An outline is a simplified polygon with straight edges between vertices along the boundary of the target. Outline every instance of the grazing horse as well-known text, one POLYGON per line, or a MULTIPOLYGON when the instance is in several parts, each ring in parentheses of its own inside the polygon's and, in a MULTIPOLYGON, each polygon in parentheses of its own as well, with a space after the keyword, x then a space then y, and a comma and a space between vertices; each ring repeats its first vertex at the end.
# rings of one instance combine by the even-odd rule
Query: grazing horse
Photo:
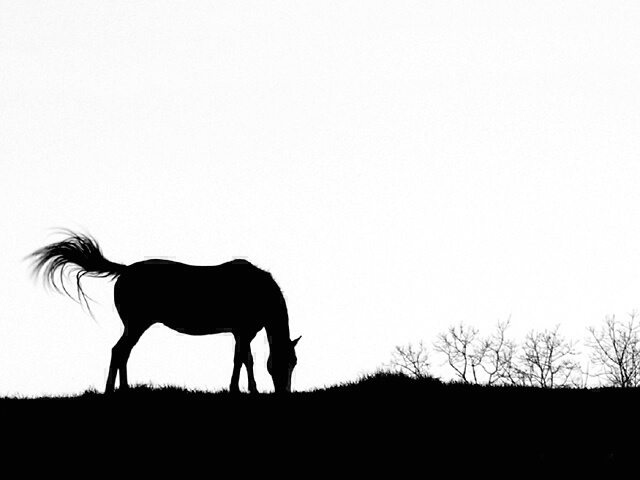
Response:
POLYGON ((29 256, 34 258, 33 272, 36 276, 42 271, 46 284, 76 300, 65 288, 62 276, 67 265, 75 272, 78 302, 85 304, 91 313, 85 294, 80 283, 83 276, 116 278, 114 297, 116 307, 124 326, 123 335, 113 348, 105 393, 113 392, 118 371, 121 388, 127 388, 127 362, 132 349, 146 330, 155 323, 161 323, 176 331, 192 335, 202 335, 229 332, 235 337, 234 365, 230 386, 230 392, 238 392, 240 371, 244 363, 247 372, 249 392, 257 393, 250 343, 262 328, 266 329, 270 352, 267 365, 276 392, 290 392, 292 372, 296 364, 295 347, 300 338, 290 340, 287 310, 283 294, 271 275, 245 260, 237 259, 217 266, 194 266, 172 261, 155 259, 138 262, 128 266, 109 261, 103 255, 96 241, 92 237, 67 230, 68 238, 35 251, 29 256))

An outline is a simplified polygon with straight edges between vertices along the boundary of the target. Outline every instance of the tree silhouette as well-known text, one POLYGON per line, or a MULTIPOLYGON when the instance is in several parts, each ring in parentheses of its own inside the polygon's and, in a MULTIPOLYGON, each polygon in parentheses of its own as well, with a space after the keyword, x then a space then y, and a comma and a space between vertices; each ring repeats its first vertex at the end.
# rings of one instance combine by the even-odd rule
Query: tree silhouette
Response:
POLYGON ((428 370, 430 366, 429 359, 429 353, 422 341, 415 347, 410 343, 405 346, 396 346, 392 354, 392 358, 388 366, 394 370, 406 373, 415 378, 423 378, 429 376, 428 370))
POLYGON ((478 368, 482 363, 486 350, 478 337, 479 331, 474 327, 465 326, 462 322, 457 326, 450 326, 447 332, 438 334, 437 339, 434 343, 434 349, 446 356, 448 364, 452 367, 458 377, 465 383, 478 383, 478 368))
POLYGON ((602 371, 594 374, 605 378, 608 385, 625 388, 640 386, 640 325, 635 321, 638 316, 638 311, 634 311, 629 314, 629 319, 625 324, 614 317, 605 316, 604 326, 597 330, 593 327, 587 328, 591 336, 586 342, 591 349, 590 358, 594 364, 601 367, 602 371))
POLYGON ((559 334, 559 324, 552 330, 545 330, 541 332, 531 331, 526 335, 525 340, 522 346, 522 351, 518 358, 519 363, 516 367, 516 377, 524 384, 535 386, 552 388, 559 386, 577 385, 576 375, 581 371, 579 363, 573 358, 577 353, 574 348, 577 342, 569 341, 559 334))
POLYGON ((514 374, 514 364, 515 356, 518 346, 513 340, 506 338, 506 331, 510 325, 510 318, 505 322, 498 321, 494 332, 482 341, 480 354, 481 353, 483 359, 481 366, 487 376, 487 385, 500 384, 512 384, 517 383, 514 374))
POLYGON ((551 388, 561 386, 576 385, 580 382, 576 377, 581 371, 580 365, 574 358, 577 354, 575 348, 576 342, 568 341, 558 333, 559 325, 552 330, 545 330, 541 332, 531 331, 526 335, 524 343, 520 345, 505 336, 510 324, 509 318, 506 322, 498 322, 494 331, 486 339, 480 336, 478 329, 462 324, 450 327, 446 332, 438 334, 434 347, 436 351, 446 356, 447 362, 459 379, 466 383, 481 383, 481 379, 488 385, 500 384, 507 385, 528 385, 551 388))

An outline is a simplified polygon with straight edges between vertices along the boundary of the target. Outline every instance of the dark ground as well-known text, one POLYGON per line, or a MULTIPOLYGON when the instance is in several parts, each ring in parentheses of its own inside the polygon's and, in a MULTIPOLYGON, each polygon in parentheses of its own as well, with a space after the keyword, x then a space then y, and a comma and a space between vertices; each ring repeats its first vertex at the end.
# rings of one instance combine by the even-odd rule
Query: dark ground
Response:
POLYGON ((376 374, 353 383, 310 392, 300 392, 285 396, 192 392, 180 389, 139 387, 109 397, 93 391, 71 398, 0 399, 0 417, 2 421, 2 459, 27 473, 63 474, 69 476, 85 476, 103 472, 189 477, 240 474, 244 477, 277 475, 289 478, 328 474, 345 477, 364 474, 449 477, 468 472, 516 477, 531 473, 587 472, 596 473, 637 465, 640 453, 638 410, 640 393, 637 389, 561 390, 444 384, 432 379, 416 380, 400 375, 376 374))

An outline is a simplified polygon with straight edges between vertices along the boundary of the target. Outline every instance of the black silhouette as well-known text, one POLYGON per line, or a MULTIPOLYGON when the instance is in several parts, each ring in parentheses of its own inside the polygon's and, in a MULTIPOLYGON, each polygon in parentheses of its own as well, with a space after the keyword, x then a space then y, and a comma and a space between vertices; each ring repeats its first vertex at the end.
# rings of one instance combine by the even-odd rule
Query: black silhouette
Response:
POLYGON ((103 255, 95 239, 89 236, 64 230, 69 236, 66 240, 51 244, 34 252, 29 256, 34 258, 33 272, 37 276, 42 270, 46 284, 74 299, 63 284, 64 267, 70 266, 75 272, 78 302, 89 306, 80 282, 83 276, 118 278, 113 291, 115 304, 124 326, 124 333, 113 349, 105 392, 114 392, 116 376, 119 370, 121 388, 128 388, 126 365, 132 349, 146 330, 157 322, 184 334, 199 335, 231 332, 235 339, 234 364, 230 387, 231 392, 239 391, 239 377, 242 363, 246 368, 250 393, 257 392, 250 343, 262 328, 266 329, 270 351, 267 366, 277 392, 289 392, 291 388, 291 376, 297 361, 294 348, 301 337, 292 341, 290 337, 287 308, 282 292, 270 274, 247 261, 238 259, 216 266, 193 266, 172 261, 155 259, 140 262, 127 266, 109 261, 103 255))

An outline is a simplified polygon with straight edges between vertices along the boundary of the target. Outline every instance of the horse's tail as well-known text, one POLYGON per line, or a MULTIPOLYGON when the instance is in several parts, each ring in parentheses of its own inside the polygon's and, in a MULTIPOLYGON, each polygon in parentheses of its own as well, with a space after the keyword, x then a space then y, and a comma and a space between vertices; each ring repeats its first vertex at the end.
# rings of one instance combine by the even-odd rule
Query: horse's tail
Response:
POLYGON ((50 287, 60 293, 65 293, 71 298, 81 304, 86 304, 89 313, 93 316, 87 300, 91 298, 83 290, 80 281, 85 275, 92 277, 108 277, 117 278, 125 271, 126 266, 108 260, 104 257, 96 240, 87 235, 75 233, 66 229, 61 232, 70 235, 67 239, 44 247, 35 251, 26 258, 34 258, 32 272, 36 278, 42 271, 45 287, 50 287), (69 292, 64 285, 63 274, 70 264, 70 274, 75 274, 77 293, 77 300, 69 292))

